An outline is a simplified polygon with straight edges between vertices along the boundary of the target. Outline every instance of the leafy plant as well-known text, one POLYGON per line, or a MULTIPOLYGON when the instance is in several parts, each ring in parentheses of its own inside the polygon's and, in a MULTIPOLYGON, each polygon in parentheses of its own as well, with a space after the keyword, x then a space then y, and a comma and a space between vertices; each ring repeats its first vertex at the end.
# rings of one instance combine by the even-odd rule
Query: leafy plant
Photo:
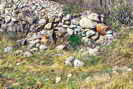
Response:
POLYGON ((68 40, 69 40, 71 46, 75 48, 76 47, 80 45, 81 43, 81 37, 78 35, 71 35, 68 40))

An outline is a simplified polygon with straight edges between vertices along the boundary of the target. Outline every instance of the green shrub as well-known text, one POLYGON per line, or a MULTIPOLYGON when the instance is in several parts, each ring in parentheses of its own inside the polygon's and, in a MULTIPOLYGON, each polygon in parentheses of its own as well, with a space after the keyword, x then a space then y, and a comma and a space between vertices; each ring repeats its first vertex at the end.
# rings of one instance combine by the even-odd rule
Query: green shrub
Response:
POLYGON ((81 44, 81 37, 78 35, 71 35, 68 40, 69 40, 70 44, 73 48, 75 48, 81 44))

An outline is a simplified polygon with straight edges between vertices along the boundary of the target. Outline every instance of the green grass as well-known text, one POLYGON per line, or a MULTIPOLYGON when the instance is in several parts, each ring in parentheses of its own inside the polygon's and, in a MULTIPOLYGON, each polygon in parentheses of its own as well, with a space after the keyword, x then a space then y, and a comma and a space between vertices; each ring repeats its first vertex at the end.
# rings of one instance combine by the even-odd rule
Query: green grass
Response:
POLYGON ((131 57, 132 53, 132 49, 128 44, 133 42, 132 37, 133 39, 133 32, 130 30, 121 30, 122 36, 120 36, 118 40, 114 42, 111 46, 104 47, 102 47, 106 49, 104 55, 96 56, 89 56, 88 54, 84 54, 83 52, 79 50, 65 51, 49 50, 36 54, 31 57, 16 56, 12 54, 15 52, 9 53, 5 53, 3 52, 3 48, 10 45, 14 45, 14 42, 9 40, 9 39, 4 40, 4 39, 0 41, 0 71, 0 89, 2 89, 6 87, 8 87, 8 89, 99 89, 133 89, 133 85, 132 87, 133 81, 132 82, 133 78, 132 72, 126 73, 125 74, 125 75, 121 74, 117 75, 112 73, 113 72, 111 64, 115 60, 119 57, 119 55, 122 60, 118 60, 121 62, 119 63, 125 63, 129 60, 130 64, 127 63, 126 65, 132 68, 132 60, 127 58, 131 57), (69 66, 65 66, 64 63, 65 59, 70 56, 74 56, 79 59, 85 63, 85 67, 76 68, 69 66), (61 81, 59 83, 55 83, 56 79, 56 77, 61 77, 61 81), (53 56, 56 54, 61 54, 64 56, 53 56), (111 61, 109 65, 106 64, 107 61, 111 61), (109 74, 110 80, 106 74, 107 74, 109 74), (90 80, 86 80, 89 76, 90 80), (69 74, 73 75, 69 77, 68 76, 69 74), (95 79, 95 76, 97 76, 97 79, 95 79), (124 48, 122 49, 120 51, 120 48, 124 48), (106 75, 104 77, 103 74, 105 74, 106 75), (2 45, 5 44, 7 45, 2 45))

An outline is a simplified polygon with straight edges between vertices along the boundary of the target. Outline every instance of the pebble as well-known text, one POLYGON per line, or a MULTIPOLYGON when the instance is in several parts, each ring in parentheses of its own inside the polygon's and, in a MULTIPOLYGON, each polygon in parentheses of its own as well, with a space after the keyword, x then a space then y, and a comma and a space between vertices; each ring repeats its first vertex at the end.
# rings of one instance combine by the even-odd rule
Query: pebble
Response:
POLYGON ((42 50, 47 50, 49 48, 45 45, 40 45, 39 49, 42 50))
POLYGON ((67 31, 68 35, 72 35, 74 33, 73 29, 67 28, 67 31))
POLYGON ((55 83, 59 83, 61 81, 61 77, 56 77, 55 83))
POLYGON ((38 23, 39 24, 44 25, 48 22, 44 19, 40 19, 38 23))
POLYGON ((99 51, 99 47, 94 47, 96 48, 88 48, 89 55, 96 56, 97 55, 99 51))
POLYGON ((72 62, 76 59, 75 58, 74 56, 71 56, 65 59, 65 65, 69 65, 72 66, 72 62))
POLYGON ((65 45, 59 45, 54 49, 59 50, 63 50, 65 47, 65 45))
POLYGON ((84 66, 84 62, 81 61, 77 59, 76 58, 73 62, 73 66, 76 67, 83 67, 84 66))
POLYGON ((45 25, 45 28, 48 30, 52 29, 52 23, 49 23, 45 25))
POLYGON ((33 54, 31 52, 27 51, 23 53, 23 56, 26 57, 31 57, 33 54))

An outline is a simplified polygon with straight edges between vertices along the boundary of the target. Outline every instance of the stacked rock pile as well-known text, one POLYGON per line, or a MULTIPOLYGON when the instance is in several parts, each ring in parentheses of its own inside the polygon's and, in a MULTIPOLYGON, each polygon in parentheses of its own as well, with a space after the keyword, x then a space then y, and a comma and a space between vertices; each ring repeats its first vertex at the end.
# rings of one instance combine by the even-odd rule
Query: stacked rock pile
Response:
POLYGON ((51 44, 53 45, 54 43, 54 47, 61 50, 65 48, 69 43, 68 38, 73 35, 79 35, 81 38, 81 40, 84 45, 84 47, 94 48, 98 45, 100 44, 101 45, 105 43, 110 44, 113 38, 113 33, 109 28, 109 27, 103 24, 104 16, 99 14, 88 11, 85 12, 78 16, 73 16, 70 14, 64 15, 63 12, 63 6, 55 2, 46 0, 11 0, 5 1, 3 0, 3 3, 0 4, 0 31, 5 32, 3 31, 23 32, 27 34, 26 38, 22 39, 21 39, 17 41, 19 46, 27 45, 27 47, 28 51, 32 52, 40 50, 44 50, 48 49, 51 44))

